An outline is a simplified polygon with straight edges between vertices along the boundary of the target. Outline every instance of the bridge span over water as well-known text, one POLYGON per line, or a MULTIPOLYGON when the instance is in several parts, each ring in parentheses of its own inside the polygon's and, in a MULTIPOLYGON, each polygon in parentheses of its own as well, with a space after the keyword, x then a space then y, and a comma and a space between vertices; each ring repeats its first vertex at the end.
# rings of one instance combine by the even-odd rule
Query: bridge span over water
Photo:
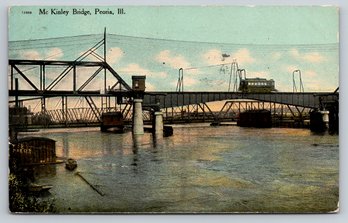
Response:
MULTIPOLYGON (((35 111, 34 116, 44 120, 49 119, 54 123, 78 123, 82 121, 86 123, 99 123, 103 112, 116 111, 121 111, 125 118, 131 119, 133 99, 140 96, 123 79, 121 75, 107 63, 106 33, 104 31, 104 38, 74 60, 70 61, 9 59, 9 107, 26 107, 28 103, 37 100, 42 110, 35 111), (87 107, 74 107, 75 102, 81 99, 88 103, 87 107), (92 82, 98 82, 102 85, 102 89, 94 86, 92 82), (93 57, 97 60, 90 61, 88 57, 93 57), (50 104, 57 104, 54 108, 50 108, 50 104), (57 99, 52 103, 51 99, 57 99)), ((209 87, 204 91, 146 91, 141 94, 144 108, 164 110, 167 117, 170 113, 172 116, 195 110, 195 114, 209 112, 212 118, 216 116, 206 103, 218 101, 237 100, 254 100, 262 103, 261 109, 265 108, 264 103, 267 103, 270 110, 276 111, 276 104, 280 104, 291 110, 291 106, 301 114, 304 109, 310 110, 315 109, 325 109, 325 104, 332 102, 338 103, 339 94, 338 90, 330 92, 304 92, 303 86, 301 92, 291 92, 247 93, 232 91, 209 91, 209 87)), ((183 75, 180 81, 183 85, 183 75)))
POLYGON ((144 96, 144 104, 154 104, 158 103, 161 108, 175 107, 196 104, 218 101, 228 100, 235 99, 248 99, 260 101, 265 102, 269 102, 282 104, 286 105, 299 106, 309 108, 320 108, 322 100, 329 101, 334 101, 338 99, 338 93, 328 92, 304 92, 300 93, 286 92, 257 93, 227 92, 147 92, 144 96))
MULTIPOLYGON (((24 105, 28 101, 38 100, 41 105, 41 110, 33 114, 40 119, 49 117, 50 123, 58 123, 66 125, 83 123, 87 124, 94 123, 100 123, 102 113, 112 111, 121 111, 126 120, 132 120, 132 103, 135 93, 132 88, 128 85, 116 71, 104 61, 100 62, 62 61, 18 60, 9 60, 10 72, 10 82, 9 93, 10 99, 9 103, 18 107, 19 103, 24 105), (104 91, 102 92, 98 89, 88 89, 86 88, 102 70, 109 73, 114 80, 113 85, 109 90, 106 86, 106 79, 100 80, 104 82, 104 91), (77 85, 78 69, 82 67, 94 67, 98 68, 95 72, 91 73, 89 77, 84 83, 77 85), (52 65, 62 67, 62 71, 54 80, 49 83, 45 80, 46 76, 46 69, 52 65), (39 67, 39 81, 32 80, 32 76, 26 74, 29 65, 39 67), (65 77, 71 75, 72 82, 66 90, 57 89, 56 87, 65 77), (87 102, 88 107, 84 108, 80 107, 71 107, 71 102, 81 98, 87 102), (57 107, 52 110, 47 105, 51 99, 59 99, 57 107), (18 87, 14 78, 15 71, 20 75, 21 81, 18 87), (30 87, 24 89, 20 86, 25 83, 30 87)), ((144 108, 164 109, 165 113, 165 119, 174 120, 174 119, 191 120, 194 114, 197 120, 213 120, 220 115, 214 111, 206 104, 210 102, 233 100, 244 100, 244 111, 246 107, 247 100, 254 100, 263 103, 255 108, 266 108, 276 113, 276 104, 280 104, 291 112, 293 116, 303 116, 304 109, 325 109, 325 103, 337 102, 340 94, 337 90, 333 92, 286 92, 252 93, 213 91, 190 91, 179 92, 169 91, 145 91, 142 95, 144 108), (269 104, 264 107, 264 103, 269 104)), ((144 120, 151 118, 147 113, 144 120)), ((283 111, 283 108, 277 109, 283 111)))
MULTIPOLYGON (((43 99, 57 97, 83 97, 106 98, 110 97, 127 98, 132 98, 133 94, 132 89, 112 67, 105 61, 92 62, 90 61, 56 61, 34 60, 9 60, 10 72, 10 79, 9 96, 17 97, 20 101, 24 97, 35 97, 43 99), (113 79, 113 86, 108 90, 106 84, 106 76, 104 80, 104 90, 102 93, 100 89, 86 90, 86 88, 104 69, 104 75, 108 72, 113 79), (97 70, 91 73, 84 83, 77 86, 78 68, 95 67, 97 70), (62 67, 62 72, 51 82, 47 84, 46 75, 46 70, 51 66, 55 66, 62 67), (66 76, 72 76, 71 85, 70 89, 60 90, 55 88, 66 76), (15 89, 14 71, 20 75, 21 79, 20 85, 24 83, 30 88, 24 89, 22 87, 15 89), (29 65, 29 69, 37 67, 39 71, 37 77, 39 77, 39 83, 34 80, 32 76, 26 74, 29 65)), ((159 104, 160 108, 165 108, 174 107, 218 101, 236 99, 248 99, 266 102, 278 103, 286 105, 299 106, 309 108, 320 108, 322 100, 329 101, 334 101, 338 99, 338 92, 285 92, 255 93, 250 93, 215 91, 215 92, 207 90, 207 91, 194 92, 194 91, 177 92, 171 91, 153 91, 145 92, 144 97, 144 105, 150 105, 159 104)))

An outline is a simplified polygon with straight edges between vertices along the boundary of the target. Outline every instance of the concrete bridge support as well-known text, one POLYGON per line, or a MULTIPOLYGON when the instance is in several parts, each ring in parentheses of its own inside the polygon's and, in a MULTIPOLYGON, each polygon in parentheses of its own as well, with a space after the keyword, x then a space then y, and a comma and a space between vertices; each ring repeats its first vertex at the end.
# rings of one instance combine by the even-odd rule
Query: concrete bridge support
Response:
POLYGON ((134 99, 133 104, 133 134, 138 135, 144 134, 143 118, 142 113, 142 99, 134 99))
POLYGON ((329 111, 324 111, 326 110, 322 111, 321 110, 322 118, 326 128, 328 129, 329 127, 329 111))
POLYGON ((155 117, 155 119, 154 132, 156 136, 163 136, 163 113, 159 111, 158 111, 154 113, 155 117))

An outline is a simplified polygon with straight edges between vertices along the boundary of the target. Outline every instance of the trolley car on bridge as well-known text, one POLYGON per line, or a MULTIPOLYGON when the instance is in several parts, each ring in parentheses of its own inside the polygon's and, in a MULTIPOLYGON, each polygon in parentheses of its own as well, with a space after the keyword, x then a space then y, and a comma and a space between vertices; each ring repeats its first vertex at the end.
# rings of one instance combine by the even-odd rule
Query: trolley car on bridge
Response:
POLYGON ((274 92, 276 91, 275 87, 275 83, 273 79, 268 80, 265 78, 245 78, 240 80, 239 88, 238 90, 244 93, 265 93, 274 92))

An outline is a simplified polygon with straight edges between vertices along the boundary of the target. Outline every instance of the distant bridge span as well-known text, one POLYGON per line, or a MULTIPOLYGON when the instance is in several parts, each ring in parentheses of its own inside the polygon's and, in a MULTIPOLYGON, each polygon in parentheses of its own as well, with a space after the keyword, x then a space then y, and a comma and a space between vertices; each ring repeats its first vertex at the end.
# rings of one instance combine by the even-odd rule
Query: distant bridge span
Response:
POLYGON ((160 107, 163 108, 175 107, 187 105, 204 103, 209 102, 226 100, 237 99, 249 99, 267 102, 279 103, 288 105, 305 107, 310 108, 320 108, 320 100, 331 101, 338 100, 338 93, 326 92, 307 92, 303 93, 283 92, 261 93, 251 93, 229 92, 159 92, 155 92, 146 92, 146 95, 144 97, 144 105, 150 104, 154 104, 159 103, 160 107))
MULTIPOLYGON (((154 91, 150 92, 145 92, 143 104, 145 106, 158 104, 162 108, 168 108, 218 101, 238 99, 248 99, 282 104, 310 108, 320 108, 321 104, 320 101, 330 102, 333 101, 338 101, 339 96, 339 92, 306 92, 302 93, 284 92, 260 93, 223 92, 175 92, 154 91)), ((132 91, 114 91, 102 94, 98 91, 85 91, 81 92, 67 91, 58 91, 54 90, 42 92, 33 90, 9 90, 9 96, 14 96, 18 95, 20 96, 53 97, 65 96, 70 97, 79 97, 83 96, 96 97, 118 96, 132 98, 132 91)))

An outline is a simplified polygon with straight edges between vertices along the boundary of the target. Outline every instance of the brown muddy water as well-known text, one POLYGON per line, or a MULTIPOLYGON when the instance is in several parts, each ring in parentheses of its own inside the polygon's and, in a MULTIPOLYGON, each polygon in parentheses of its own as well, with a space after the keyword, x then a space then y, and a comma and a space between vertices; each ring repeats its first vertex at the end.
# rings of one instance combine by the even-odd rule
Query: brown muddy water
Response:
POLYGON ((101 133, 98 128, 42 130, 31 135, 48 137, 56 140, 57 156, 64 158, 75 158, 79 166, 73 171, 66 170, 64 164, 42 167, 38 170, 36 183, 53 185, 47 198, 54 199, 54 205, 58 213, 94 213, 99 212, 115 213, 142 212, 171 213, 272 212, 282 213, 313 212, 332 212, 338 208, 339 158, 338 136, 324 135, 315 135, 306 129, 271 128, 267 129, 243 128, 232 126, 211 127, 205 124, 174 126, 174 136, 165 138, 155 138, 149 133, 135 137, 129 132, 123 134, 101 133))

